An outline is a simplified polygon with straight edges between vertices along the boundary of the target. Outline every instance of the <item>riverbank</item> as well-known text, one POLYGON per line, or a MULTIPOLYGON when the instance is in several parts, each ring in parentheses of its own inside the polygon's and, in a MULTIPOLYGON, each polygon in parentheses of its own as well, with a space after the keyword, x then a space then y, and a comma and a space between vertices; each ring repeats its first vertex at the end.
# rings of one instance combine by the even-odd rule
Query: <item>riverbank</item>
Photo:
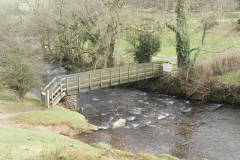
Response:
POLYGON ((160 78, 144 81, 138 83, 132 84, 127 85, 132 86, 139 89, 157 92, 189 99, 194 100, 210 102, 230 104, 240 104, 240 85, 239 81, 240 73, 240 65, 239 61, 240 57, 240 52, 231 52, 229 53, 223 53, 223 54, 213 58, 197 62, 195 66, 191 66, 168 73, 163 73, 160 78))
MULTIPOLYGON (((220 81, 216 80, 206 84, 206 85, 210 85, 204 88, 210 92, 202 92, 201 90, 194 90, 197 92, 193 93, 194 89, 193 85, 191 91, 191 86, 189 84, 189 90, 184 89, 186 88, 185 84, 180 84, 175 75, 173 76, 169 74, 163 74, 162 77, 149 80, 143 81, 133 84, 127 84, 128 87, 131 87, 146 91, 155 92, 156 92, 169 95, 177 96, 181 98, 185 98, 191 100, 195 100, 200 101, 217 103, 230 104, 235 105, 240 104, 240 85, 232 84, 228 83, 226 80, 220 81)), ((228 79, 230 79, 229 76, 228 79)))
POLYGON ((89 145, 85 144, 78 140, 75 140, 71 137, 82 132, 91 132, 97 129, 95 126, 88 123, 84 116, 78 113, 64 108, 60 106, 48 109, 42 106, 42 105, 34 96, 27 94, 24 101, 17 101, 15 95, 9 91, 3 90, 5 91, 0 91, 0 135, 0 159, 8 160, 13 159, 36 159, 40 160, 45 159, 60 159, 64 160, 87 159, 145 159, 174 160, 178 160, 177 158, 169 155, 154 156, 145 154, 133 154, 128 152, 117 150, 107 145, 97 144, 89 145))

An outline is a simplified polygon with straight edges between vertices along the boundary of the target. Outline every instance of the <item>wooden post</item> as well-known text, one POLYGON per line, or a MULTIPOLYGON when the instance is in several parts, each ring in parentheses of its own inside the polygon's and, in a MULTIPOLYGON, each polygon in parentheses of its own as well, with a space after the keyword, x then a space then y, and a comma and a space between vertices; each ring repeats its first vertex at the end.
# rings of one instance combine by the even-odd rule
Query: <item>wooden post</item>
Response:
POLYGON ((81 82, 80 75, 78 75, 78 89, 79 93, 81 89, 81 82))
POLYGON ((49 98, 50 100, 49 94, 49 90, 47 90, 46 93, 45 106, 47 106, 49 109, 49 98))
POLYGON ((69 82, 67 77, 66 79, 66 88, 67 96, 69 93, 69 89, 68 87, 69 83, 68 85, 69 82))
POLYGON ((145 80, 146 78, 146 74, 147 68, 147 64, 145 62, 145 80))
POLYGON ((130 82, 130 66, 128 66, 128 82, 130 82))
POLYGON ((136 68, 137 66, 137 82, 139 78, 139 72, 138 74, 139 70, 139 65, 137 64, 136 68))
POLYGON ((60 91, 61 98, 62 96, 62 91, 63 93, 62 88, 61 78, 59 78, 60 91))
POLYGON ((159 70, 158 74, 159 76, 162 70, 161 69, 161 63, 159 63, 159 70))
POLYGON ((41 100, 42 103, 44 103, 44 98, 42 92, 43 94, 43 88, 41 86, 40 90, 41 100))
POLYGON ((112 70, 110 68, 110 86, 112 86, 112 70))
POLYGON ((91 91, 91 73, 89 73, 89 88, 91 91))
POLYGON ((102 72, 100 70, 100 88, 102 88, 102 72))
POLYGON ((154 63, 152 63, 152 77, 154 77, 154 63))
POLYGON ((53 104, 53 97, 54 99, 53 94, 53 90, 51 90, 51 95, 52 107, 54 107, 53 104))
POLYGON ((119 84, 121 84, 121 68, 119 68, 119 84))

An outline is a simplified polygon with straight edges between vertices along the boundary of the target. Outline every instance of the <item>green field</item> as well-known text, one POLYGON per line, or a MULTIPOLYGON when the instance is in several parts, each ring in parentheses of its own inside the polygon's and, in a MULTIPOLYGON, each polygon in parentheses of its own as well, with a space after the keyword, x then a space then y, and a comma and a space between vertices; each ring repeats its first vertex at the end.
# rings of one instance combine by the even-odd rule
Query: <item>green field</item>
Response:
MULTIPOLYGON (((233 12, 231 13, 226 13, 224 22, 220 19, 216 20, 217 24, 210 29, 208 29, 205 39, 204 46, 202 46, 199 56, 200 59, 205 59, 212 56, 215 56, 221 53, 225 52, 240 51, 240 32, 234 31, 234 26, 238 17, 240 18, 240 12, 233 12)), ((170 30, 163 27, 162 31, 159 32, 161 41, 161 51, 156 54, 169 57, 176 57, 175 40, 175 34, 170 30)), ((189 34, 190 36, 191 48, 199 47, 201 44, 202 35, 203 31, 203 24, 201 24, 201 19, 195 14, 189 21, 189 34)), ((122 53, 135 52, 133 47, 125 38, 116 40, 116 44, 115 53, 122 53)), ((155 15, 151 15, 151 18, 162 17, 162 15, 157 16, 155 15)), ((194 51, 193 54, 194 56, 194 51)))

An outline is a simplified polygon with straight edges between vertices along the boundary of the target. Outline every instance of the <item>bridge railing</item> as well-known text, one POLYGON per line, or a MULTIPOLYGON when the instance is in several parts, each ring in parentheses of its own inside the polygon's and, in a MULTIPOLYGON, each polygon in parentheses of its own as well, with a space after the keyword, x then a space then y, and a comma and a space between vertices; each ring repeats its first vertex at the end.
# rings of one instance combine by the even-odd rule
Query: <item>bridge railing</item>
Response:
POLYGON ((48 107, 56 105, 65 95, 70 95, 75 94, 79 92, 85 92, 91 90, 103 88, 136 81, 157 77, 162 73, 162 62, 153 62, 151 63, 146 63, 116 67, 97 70, 61 76, 56 77, 46 86, 41 90, 41 98, 43 103, 48 107))

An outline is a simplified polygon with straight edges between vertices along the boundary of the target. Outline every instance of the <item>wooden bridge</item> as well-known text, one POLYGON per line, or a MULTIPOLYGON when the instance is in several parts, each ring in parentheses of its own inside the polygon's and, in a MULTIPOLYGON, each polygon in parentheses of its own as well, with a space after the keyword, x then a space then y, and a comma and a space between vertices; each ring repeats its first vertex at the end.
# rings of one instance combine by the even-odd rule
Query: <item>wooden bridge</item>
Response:
POLYGON ((56 77, 47 85, 41 89, 41 100, 46 107, 55 106, 64 96, 76 94, 80 92, 86 92, 90 90, 93 90, 126 83, 157 77, 159 77, 162 72, 162 62, 154 62, 152 63, 145 63, 133 65, 123 66, 103 69, 67 75, 56 77))

